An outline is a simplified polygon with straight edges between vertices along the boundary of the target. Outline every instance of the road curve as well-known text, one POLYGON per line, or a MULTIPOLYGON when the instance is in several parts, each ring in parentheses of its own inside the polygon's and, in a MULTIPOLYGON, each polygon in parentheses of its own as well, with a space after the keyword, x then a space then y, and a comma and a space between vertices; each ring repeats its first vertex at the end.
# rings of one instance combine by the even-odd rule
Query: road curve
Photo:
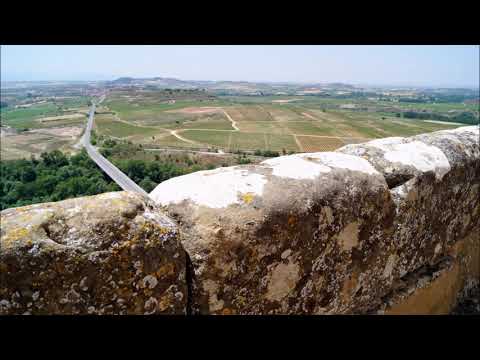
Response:
MULTIPOLYGON (((93 125, 94 116, 96 105, 92 100, 92 106, 90 110, 89 116, 86 129, 82 139, 82 143, 91 159, 113 180, 125 191, 131 191, 139 193, 149 197, 149 194, 139 186, 126 175, 99 153, 91 144, 90 137, 91 139, 91 132, 93 125)), ((103 101, 104 97, 102 97, 99 102, 100 103, 103 101)))

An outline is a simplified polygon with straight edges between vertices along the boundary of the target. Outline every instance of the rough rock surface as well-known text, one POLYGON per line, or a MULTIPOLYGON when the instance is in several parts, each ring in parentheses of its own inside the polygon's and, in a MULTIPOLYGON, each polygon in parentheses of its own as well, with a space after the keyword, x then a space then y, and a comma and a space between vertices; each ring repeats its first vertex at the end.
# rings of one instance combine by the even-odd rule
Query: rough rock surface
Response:
POLYGON ((131 193, 121 192, 5 210, 1 213, 0 268, 0 314, 169 314, 339 314, 358 313, 381 314, 443 314, 462 311, 454 308, 478 288, 480 275, 480 154, 478 125, 404 138, 389 138, 344 147, 335 152, 300 154, 270 159, 261 163, 199 172, 171 179, 158 185, 150 195, 156 203, 131 193), (178 221, 173 223, 162 211, 178 221))
MULTIPOLYGON (((400 302, 418 301, 410 297, 419 289, 427 288, 436 294, 448 284, 444 299, 446 311, 450 311, 457 293, 464 285, 478 282, 478 237, 474 236, 480 229, 480 189, 478 125, 406 138, 395 138, 376 140, 365 144, 349 145, 334 152, 293 155, 268 160, 258 165, 240 166, 200 172, 169 180, 157 186, 150 195, 176 219, 183 234, 182 243, 189 255, 192 311, 196 313, 225 314, 263 314, 386 313, 400 302)), ((437 312, 436 304, 427 302, 421 307, 426 312, 437 312)))
MULTIPOLYGON (((384 175, 391 188, 392 198, 396 205, 396 214, 394 222, 395 231, 392 235, 392 245, 385 255, 391 259, 392 265, 389 274, 392 286, 391 292, 384 297, 384 304, 380 307, 385 310, 393 303, 409 297, 415 290, 432 281, 445 270, 458 271, 457 282, 466 277, 464 267, 457 268, 457 260, 465 262, 467 254, 458 254, 457 244, 471 234, 478 234, 480 230, 480 158, 478 125, 400 139, 381 139, 364 144, 342 147, 338 152, 360 154, 384 175), (396 151, 400 148, 398 144, 412 146, 411 151, 392 156, 392 152, 396 151)), ((476 242, 469 243, 469 252, 480 256, 479 240, 476 236, 476 242)), ((472 264, 471 271, 478 273, 472 264)), ((449 279, 444 281, 453 282, 449 279)))
POLYGON ((187 296, 185 254, 179 241, 176 226, 150 201, 133 193, 115 192, 95 196, 72 199, 54 203, 40 204, 4 210, 1 214, 0 263, 0 314, 182 314, 186 312, 187 296))
POLYGON ((476 286, 468 291, 465 297, 460 301, 452 312, 453 315, 480 315, 480 286, 476 286))
POLYGON ((350 298, 351 293, 361 292, 362 285, 382 292, 383 277, 357 278, 365 264, 375 263, 378 269, 384 269, 387 259, 377 257, 377 249, 388 246, 394 212, 387 185, 381 175, 365 160, 348 155, 333 153, 315 153, 282 157, 265 161, 258 166, 245 166, 200 172, 163 182, 150 195, 159 202, 168 205, 169 213, 177 219, 183 232, 182 243, 190 257, 193 277, 192 307, 193 313, 234 314, 316 313, 365 311, 371 305, 368 298, 350 298), (180 186, 188 182, 191 186, 180 186))

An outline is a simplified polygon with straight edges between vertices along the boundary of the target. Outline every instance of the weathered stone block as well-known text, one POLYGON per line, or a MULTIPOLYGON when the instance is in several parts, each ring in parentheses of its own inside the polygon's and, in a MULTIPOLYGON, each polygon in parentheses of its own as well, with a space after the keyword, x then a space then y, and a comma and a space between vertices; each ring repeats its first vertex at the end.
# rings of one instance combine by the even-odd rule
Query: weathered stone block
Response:
MULTIPOLYGON (((451 275, 452 269, 462 268, 466 253, 454 251, 460 240, 477 234, 473 241, 479 243, 480 219, 480 158, 478 125, 416 136, 409 138, 394 138, 377 140, 364 144, 352 145, 339 149, 339 152, 360 155, 364 157, 390 181, 391 192, 396 206, 392 246, 385 255, 389 257, 392 266, 388 271, 392 286, 391 291, 385 295, 385 299, 399 298, 399 294, 407 295, 428 291, 422 290, 428 283, 442 284, 450 299, 455 293, 446 291, 451 285, 436 279, 439 274, 451 274, 442 276, 457 288, 478 278, 475 271, 466 272, 468 276, 451 275), (402 147, 402 151, 396 155, 392 155, 402 147)), ((444 300, 437 309, 444 309, 452 306, 453 302, 444 300)), ((387 310, 390 306, 390 300, 384 303, 382 307, 387 310)), ((409 301, 413 304, 412 299, 423 299, 413 294, 409 301)), ((408 308, 397 305, 396 311, 408 308)), ((478 252, 472 256, 480 257, 478 252)), ((472 245, 471 250, 477 249, 472 245)))
POLYGON ((190 257, 192 268, 192 309, 194 313, 233 314, 288 314, 361 312, 372 306, 373 294, 385 291, 381 274, 387 260, 378 256, 380 249, 388 246, 394 209, 385 179, 365 160, 349 155, 334 153, 314 153, 275 158, 254 166, 242 166, 199 172, 169 180, 159 185, 151 194, 152 198, 167 207, 169 214, 178 220, 182 233, 182 243, 190 257), (366 277, 364 270, 368 265, 372 271, 366 277))
POLYGON ((134 193, 116 192, 93 196, 9 209, 1 211, 0 268, 0 314, 182 314, 186 312, 187 297, 185 253, 178 239, 178 232, 173 222, 150 201, 134 193))

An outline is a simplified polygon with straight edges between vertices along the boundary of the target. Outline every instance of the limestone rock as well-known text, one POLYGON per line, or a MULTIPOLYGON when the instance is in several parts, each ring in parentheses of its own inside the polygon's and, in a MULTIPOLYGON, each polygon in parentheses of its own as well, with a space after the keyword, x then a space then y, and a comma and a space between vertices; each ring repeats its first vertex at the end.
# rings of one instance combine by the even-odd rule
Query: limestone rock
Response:
MULTIPOLYGON (((342 148, 338 152, 362 155, 379 171, 384 175, 391 188, 391 194, 396 206, 391 245, 385 254, 390 260, 385 270, 385 276, 391 279, 391 290, 384 298, 405 299, 412 296, 422 299, 418 293, 429 293, 425 290, 417 290, 436 280, 433 274, 442 272, 443 284, 430 287, 438 294, 443 286, 453 289, 471 280, 478 271, 473 265, 461 271, 469 261, 465 253, 459 253, 457 249, 460 243, 480 232, 480 171, 479 126, 470 126, 450 130, 424 134, 408 138, 382 139, 342 148), (396 155, 391 155, 398 150, 404 151, 396 155), (452 279, 451 272, 458 272, 452 279)), ((468 247, 479 260, 478 246, 480 239, 478 235, 468 242, 468 247)), ((427 309, 416 303, 417 309, 427 309)), ((452 298, 454 292, 443 298, 452 298)), ((453 304, 450 300, 442 305, 453 304)), ((386 303, 386 309, 392 306, 386 303)))
POLYGON ((369 161, 378 171, 384 175, 389 187, 395 187, 425 172, 431 172, 435 174, 438 179, 450 170, 450 164, 446 156, 439 148, 411 138, 405 138, 393 137, 391 138, 377 139, 364 144, 355 144, 347 145, 337 150, 339 152, 359 156, 369 161))
POLYGON ((385 267, 386 259, 379 258, 377 248, 387 247, 394 209, 385 179, 365 160, 354 156, 336 153, 314 153, 281 157, 265 161, 259 165, 240 166, 199 172, 172 179, 160 184, 151 194, 152 199, 166 206, 170 215, 177 219, 182 232, 182 243, 190 257, 192 272, 192 309, 193 313, 228 314, 282 314, 359 312, 372 305, 371 300, 357 295, 364 291, 372 295, 383 291, 383 277, 373 274, 368 278, 359 278, 360 271, 368 264, 375 264, 377 275, 385 267))
POLYGON ((440 149, 448 159, 451 166, 462 167, 468 166, 469 162, 480 160, 480 142, 479 126, 475 125, 448 130, 440 131, 429 134, 423 134, 412 137, 411 139, 415 141, 420 141, 428 145, 434 146, 440 149))
POLYGON ((187 293, 186 278, 186 257, 178 238, 178 232, 173 222, 150 201, 134 193, 116 192, 52 203, 40 204, 4 210, 1 214, 0 267, 0 314, 183 314, 186 310, 187 293))
POLYGON ((480 231, 480 155, 478 139, 478 126, 473 126, 438 132, 412 137, 412 141, 421 141, 442 151, 449 162, 450 170, 440 178, 427 171, 421 173, 401 186, 392 189, 392 194, 397 202, 396 231, 394 235, 394 241, 397 245, 398 265, 395 272, 399 276, 414 271, 420 267, 426 265, 433 266, 447 256, 452 256, 452 246, 462 239, 474 232, 480 231))

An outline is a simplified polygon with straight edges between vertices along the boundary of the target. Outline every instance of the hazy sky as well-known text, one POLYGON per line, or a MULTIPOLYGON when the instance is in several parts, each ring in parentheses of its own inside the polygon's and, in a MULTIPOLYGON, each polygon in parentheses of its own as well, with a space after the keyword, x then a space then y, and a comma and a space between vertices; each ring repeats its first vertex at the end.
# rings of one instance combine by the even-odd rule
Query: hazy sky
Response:
POLYGON ((2 81, 35 80, 107 80, 122 76, 139 77, 173 77, 185 80, 235 80, 258 81, 322 82, 344 82, 356 84, 445 86, 456 87, 479 87, 479 46, 260 46, 82 46, 5 46, 1 45, 1 71, 2 81))

